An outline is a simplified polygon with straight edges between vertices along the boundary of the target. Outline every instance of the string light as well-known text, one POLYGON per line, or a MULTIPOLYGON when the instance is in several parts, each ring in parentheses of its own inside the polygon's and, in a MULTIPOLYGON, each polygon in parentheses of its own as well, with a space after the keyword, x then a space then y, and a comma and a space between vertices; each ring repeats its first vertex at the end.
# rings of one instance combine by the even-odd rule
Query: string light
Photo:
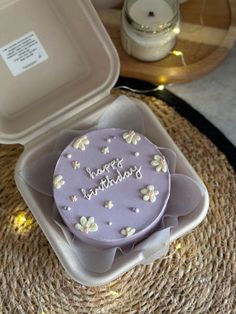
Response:
POLYGON ((14 221, 14 225, 19 228, 20 227, 27 221, 25 220, 27 220, 24 212, 19 212, 15 218, 14 221))
POLYGON ((179 34, 180 32, 180 28, 179 27, 175 27, 173 30, 173 31, 175 34, 179 34))
POLYGON ((157 89, 159 91, 163 91, 165 89, 165 85, 162 84, 158 86, 157 89))
POLYGON ((110 293, 113 298, 117 298, 120 297, 120 294, 117 292, 113 290, 110 290, 110 293))
POLYGON ((182 51, 174 50, 172 52, 173 55, 178 56, 183 56, 183 55, 182 51))
POLYGON ((33 219, 31 217, 27 217, 26 213, 23 211, 19 211, 16 215, 12 217, 13 219, 13 226, 15 230, 21 233, 24 233, 29 230, 33 223, 33 219))
POLYGON ((183 52, 178 50, 174 50, 170 53, 173 55, 177 57, 180 57, 181 59, 182 64, 185 69, 186 69, 186 73, 189 77, 192 82, 194 80, 191 74, 191 73, 188 68, 185 60, 183 52))
POLYGON ((162 74, 159 78, 159 80, 160 84, 165 85, 168 81, 167 82, 167 77, 163 75, 162 74))
POLYGON ((177 243, 175 247, 175 249, 176 251, 180 250, 182 246, 181 243, 177 243))

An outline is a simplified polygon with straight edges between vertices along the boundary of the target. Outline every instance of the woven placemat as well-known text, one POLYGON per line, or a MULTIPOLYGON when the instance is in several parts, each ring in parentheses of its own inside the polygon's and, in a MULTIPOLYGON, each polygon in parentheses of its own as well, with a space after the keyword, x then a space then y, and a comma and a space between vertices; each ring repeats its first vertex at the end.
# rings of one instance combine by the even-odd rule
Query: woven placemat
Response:
MULTIPOLYGON (((236 273, 235 269, 236 261, 235 241, 236 229, 236 177, 233 169, 226 158, 210 140, 172 108, 162 101, 155 98, 131 94, 144 100, 159 118, 171 136, 193 166, 206 185, 210 195, 210 206, 209 213, 203 223, 190 234, 172 244, 168 255, 147 266, 138 266, 133 269, 107 286, 99 287, 85 287, 71 280, 60 265, 52 249, 25 204, 16 188, 14 181, 14 168, 16 162, 23 149, 20 145, 0 145, 0 220, 2 224, 0 230, 1 247, 0 256, 0 313, 20 314, 51 313, 147 313, 225 313, 236 313, 235 295, 236 289, 236 273)), ((125 92, 115 91, 116 96, 125 92)))

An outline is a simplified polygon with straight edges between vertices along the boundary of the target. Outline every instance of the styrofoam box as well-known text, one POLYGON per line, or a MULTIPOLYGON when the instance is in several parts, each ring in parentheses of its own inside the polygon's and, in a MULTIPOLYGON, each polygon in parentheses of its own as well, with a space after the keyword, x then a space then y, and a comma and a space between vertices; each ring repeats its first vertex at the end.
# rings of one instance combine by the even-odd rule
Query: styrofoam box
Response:
MULTIPOLYGON (((51 151, 60 131, 67 129, 84 129, 95 126, 100 116, 113 100, 110 91, 118 77, 119 71, 119 60, 116 52, 103 26, 98 18, 94 9, 88 0, 72 0, 68 1, 60 0, 15 0, 0 2, 0 29, 4 29, 4 35, 0 39, 0 50, 7 45, 32 32, 36 35, 48 57, 43 62, 28 67, 18 75, 14 75, 4 59, 0 57, 0 84, 1 88, 0 99, 0 142, 5 143, 20 143, 24 145, 24 150, 17 163, 15 171, 15 180, 19 190, 67 273, 77 282, 91 286, 103 285, 108 283, 138 264, 143 263, 151 258, 140 253, 121 255, 115 259, 111 269, 105 273, 100 274, 88 271, 82 267, 79 261, 66 242, 60 229, 49 216, 53 201, 29 187, 22 178, 20 174, 23 168, 38 157, 51 151)), ((151 141, 159 146, 171 148, 177 153, 177 172, 185 174, 203 184, 201 180, 152 112, 146 105, 137 99, 132 99, 142 112, 145 124, 145 134, 151 141)), ((171 231, 171 242, 189 232, 201 222, 207 213, 209 200, 206 188, 204 196, 198 207, 189 215, 180 219, 179 226, 171 231)))

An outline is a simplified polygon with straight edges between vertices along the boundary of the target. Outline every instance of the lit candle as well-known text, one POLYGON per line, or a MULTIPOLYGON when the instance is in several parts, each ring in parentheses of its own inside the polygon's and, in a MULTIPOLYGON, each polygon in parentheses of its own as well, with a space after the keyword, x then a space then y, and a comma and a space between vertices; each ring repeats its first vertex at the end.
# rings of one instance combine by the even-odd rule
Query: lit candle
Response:
POLYGON ((170 53, 174 46, 176 41, 176 29, 179 25, 179 21, 178 0, 168 0, 170 1, 162 0, 126 0, 122 13, 121 36, 122 44, 127 53, 143 61, 153 61, 161 59, 170 53))

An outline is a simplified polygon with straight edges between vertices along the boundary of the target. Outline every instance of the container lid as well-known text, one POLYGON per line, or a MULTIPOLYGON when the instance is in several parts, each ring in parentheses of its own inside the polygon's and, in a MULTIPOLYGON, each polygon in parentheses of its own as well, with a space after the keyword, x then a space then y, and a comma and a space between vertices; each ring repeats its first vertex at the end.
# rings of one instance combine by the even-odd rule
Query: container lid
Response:
POLYGON ((99 101, 109 94, 119 74, 119 61, 117 53, 111 41, 89 0, 72 0, 68 1, 60 0, 55 1, 51 0, 0 0, 0 143, 19 143, 23 144, 29 141, 76 114, 99 101))

